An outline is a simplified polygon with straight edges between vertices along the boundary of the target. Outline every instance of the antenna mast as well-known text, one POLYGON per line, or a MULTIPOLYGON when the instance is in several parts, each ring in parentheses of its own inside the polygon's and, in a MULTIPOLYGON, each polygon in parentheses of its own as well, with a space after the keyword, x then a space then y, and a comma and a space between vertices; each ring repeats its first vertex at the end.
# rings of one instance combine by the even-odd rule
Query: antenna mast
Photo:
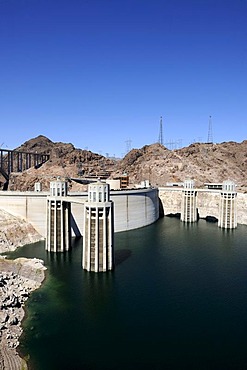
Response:
POLYGON ((213 117, 209 116, 209 120, 208 133, 208 138, 207 143, 213 143, 213 139, 212 126, 212 118, 213 117))
POLYGON ((160 118, 160 126, 159 137, 158 141, 162 146, 163 144, 163 130, 162 115, 160 118))

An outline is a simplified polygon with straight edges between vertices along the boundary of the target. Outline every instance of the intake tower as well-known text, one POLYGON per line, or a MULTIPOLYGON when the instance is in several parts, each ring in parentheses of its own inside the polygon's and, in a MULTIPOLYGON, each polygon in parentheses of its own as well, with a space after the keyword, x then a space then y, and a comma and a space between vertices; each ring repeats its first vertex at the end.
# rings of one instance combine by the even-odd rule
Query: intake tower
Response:
POLYGON ((182 190, 182 194, 181 215, 181 221, 188 222, 195 222, 197 221, 197 217, 196 198, 197 193, 194 189, 194 181, 192 180, 185 180, 184 183, 184 189, 182 190))
POLYGON ((83 249, 82 267, 88 271, 100 272, 114 269, 114 250, 113 246, 114 230, 113 207, 113 202, 109 200, 109 194, 110 192, 108 184, 99 181, 89 185, 88 195, 88 199, 85 203, 84 208, 84 226, 83 249))
POLYGON ((222 228, 232 229, 237 227, 237 214, 236 210, 237 206, 237 194, 235 184, 233 181, 228 180, 223 182, 221 194, 220 199, 219 215, 218 226, 222 228))
POLYGON ((67 191, 67 182, 58 180, 50 183, 50 195, 47 199, 47 229, 46 246, 46 250, 50 252, 62 252, 66 251, 70 249, 71 241, 71 228, 70 224, 71 210, 71 202, 66 201, 67 191))

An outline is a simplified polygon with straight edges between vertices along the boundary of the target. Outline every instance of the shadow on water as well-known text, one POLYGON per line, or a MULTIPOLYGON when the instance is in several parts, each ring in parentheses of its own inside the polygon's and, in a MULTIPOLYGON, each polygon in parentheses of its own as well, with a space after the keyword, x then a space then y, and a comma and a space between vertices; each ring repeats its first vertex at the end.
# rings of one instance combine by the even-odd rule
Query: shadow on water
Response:
POLYGON ((163 218, 164 216, 164 209, 163 204, 160 198, 158 199, 159 205, 159 218, 163 218))
POLYGON ((131 250, 127 249, 124 249, 120 250, 116 250, 115 253, 115 264, 116 266, 128 259, 128 258, 131 257, 131 253, 132 254, 131 250))

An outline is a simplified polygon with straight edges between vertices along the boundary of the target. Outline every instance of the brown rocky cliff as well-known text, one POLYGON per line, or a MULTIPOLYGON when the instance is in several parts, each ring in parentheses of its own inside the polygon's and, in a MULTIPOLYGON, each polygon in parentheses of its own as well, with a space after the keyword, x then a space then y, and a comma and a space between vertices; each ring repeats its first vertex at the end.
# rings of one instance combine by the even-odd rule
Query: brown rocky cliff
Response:
MULTIPOLYGON (((57 178, 58 176, 62 178, 76 178, 85 174, 98 176, 104 172, 109 173, 114 167, 116 161, 113 160, 87 150, 77 149, 70 143, 53 142, 49 139, 42 135, 38 136, 38 137, 31 139, 16 149, 20 151, 36 153, 50 154, 50 159, 38 168, 31 168, 21 173, 11 173, 8 190, 18 190, 23 191, 30 190, 34 190, 34 184, 37 182, 41 182, 43 190, 48 190, 50 182, 57 178)), ((76 183, 70 183, 70 188, 73 190, 85 190, 85 187, 76 185, 76 183)))
MULTIPOLYGON (((21 174, 11 174, 10 180, 9 190, 34 190, 34 182, 41 182, 43 190, 49 190, 49 182, 58 176, 64 178, 68 178, 88 176, 100 176, 104 172, 112 178, 117 177, 123 173, 127 173, 130 178, 130 187, 142 181, 148 179, 153 186, 164 186, 168 182, 179 182, 189 178, 196 180, 196 186, 202 186, 206 182, 221 182, 228 179, 235 181, 238 185, 238 189, 246 191, 247 187, 246 173, 247 167, 247 139, 241 143, 231 142, 226 142, 218 144, 196 143, 184 148, 171 151, 159 144, 146 145, 140 149, 133 149, 121 160, 117 161, 97 154, 87 150, 77 149, 71 144, 58 142, 56 143, 41 135, 36 138, 29 140, 18 148, 19 150, 50 154, 50 160, 37 169, 32 168, 21 174)), ((86 187, 77 185, 73 182, 70 182, 70 189, 75 190, 86 190, 86 187)))
POLYGON ((230 178, 238 184, 239 188, 246 189, 247 185, 246 173, 247 167, 247 140, 241 143, 232 142, 217 144, 210 144, 196 143, 181 149, 171 151, 159 144, 155 144, 143 147, 141 150, 132 150, 119 164, 118 172, 127 172, 130 177, 132 183, 137 183, 144 179, 149 179, 153 186, 163 186, 168 182, 180 182, 187 178, 196 180, 196 186, 201 186, 206 182, 221 182, 230 178))

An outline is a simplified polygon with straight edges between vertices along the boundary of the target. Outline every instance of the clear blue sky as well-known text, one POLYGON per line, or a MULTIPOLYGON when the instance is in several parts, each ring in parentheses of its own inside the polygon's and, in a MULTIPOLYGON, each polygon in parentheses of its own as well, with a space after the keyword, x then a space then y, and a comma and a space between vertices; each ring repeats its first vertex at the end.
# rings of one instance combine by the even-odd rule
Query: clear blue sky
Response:
POLYGON ((234 141, 240 142, 247 138, 247 0, 0 0, 0 143, 3 147, 14 148, 33 137, 42 134, 54 141, 71 142, 77 147, 84 148, 103 154, 122 156, 129 145, 126 141, 131 140, 131 148, 138 148, 158 141, 160 116, 163 116, 163 142, 182 140, 183 147, 194 141, 207 141, 209 116, 212 115, 213 142, 234 141))

